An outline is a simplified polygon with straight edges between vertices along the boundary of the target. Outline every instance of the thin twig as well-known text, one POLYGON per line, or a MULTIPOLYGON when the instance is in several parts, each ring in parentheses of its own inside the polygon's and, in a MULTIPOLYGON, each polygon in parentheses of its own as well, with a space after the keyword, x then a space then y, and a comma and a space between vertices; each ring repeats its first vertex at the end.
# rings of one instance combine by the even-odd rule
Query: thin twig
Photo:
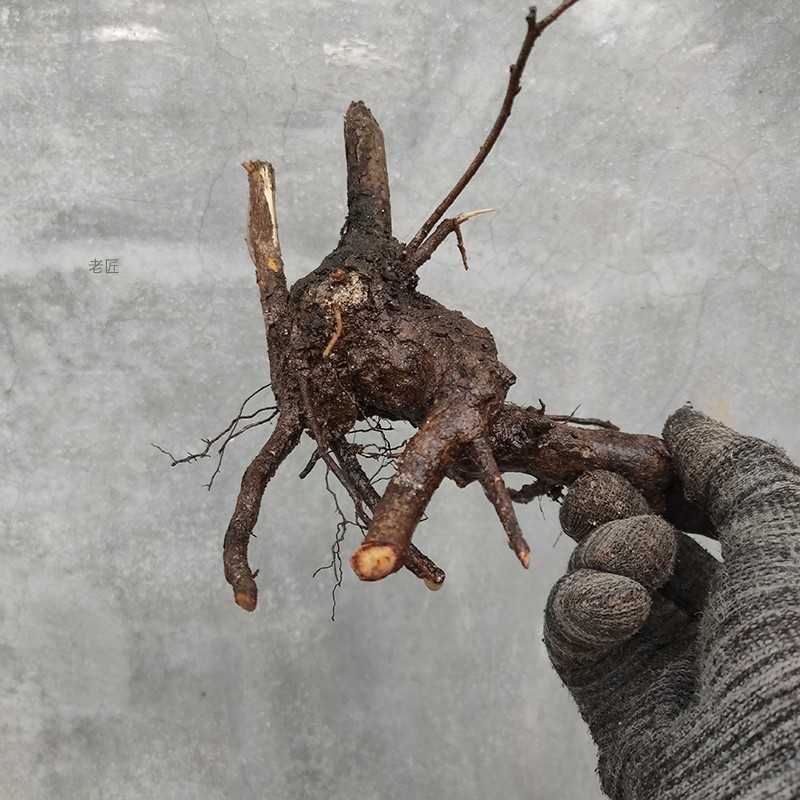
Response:
POLYGON ((558 19, 565 11, 578 2, 578 0, 565 0, 562 4, 540 22, 538 24, 539 33, 543 32, 547 27, 558 19))
POLYGON ((205 487, 210 491, 216 477, 221 471, 221 466, 228 443, 248 430, 270 422, 280 413, 277 409, 272 411, 270 416, 258 422, 252 423, 237 431, 231 433, 226 439, 218 451, 218 461, 214 472, 205 487))
POLYGON ((252 428, 265 424, 275 418, 279 412, 276 406, 262 407, 249 414, 243 414, 245 406, 257 394, 270 386, 270 384, 266 384, 254 392, 243 401, 238 414, 222 432, 210 439, 201 439, 207 445, 203 451, 196 453, 189 453, 183 458, 178 459, 173 454, 154 444, 151 445, 172 459, 171 467, 183 463, 191 463, 202 458, 210 457, 210 450, 223 436, 227 436, 218 451, 218 459, 216 468, 209 481, 205 486, 210 490, 216 477, 220 472, 226 448, 230 441, 252 428), (267 418, 247 425, 237 431, 236 427, 243 419, 251 419, 266 411, 272 412, 267 418))
POLYGON ((460 226, 470 218, 483 214, 493 212, 495 209, 481 209, 443 220, 434 231, 421 245, 418 249, 411 254, 410 263, 415 270, 424 264, 447 237, 455 231, 458 240, 463 262, 466 269, 466 255, 460 230, 460 226))
POLYGON ((460 225, 455 225, 455 231, 457 242, 457 246, 460 253, 465 271, 469 270, 468 259, 466 249, 461 231, 460 225))
POLYGON ((537 39, 544 30, 571 6, 579 0, 566 0, 559 7, 537 25, 536 18, 536 8, 531 8, 526 18, 527 31, 516 62, 511 66, 508 84, 501 108, 493 126, 472 162, 453 188, 426 221, 407 246, 407 252, 412 255, 423 243, 428 235, 462 191, 469 183, 485 160, 498 138, 511 113, 515 97, 521 91, 521 78, 531 51, 537 39))
POLYGON ((321 458, 321 454, 318 446, 310 457, 306 465, 298 476, 301 480, 306 478, 311 472, 321 458))
POLYGON ((525 539, 512 504, 512 500, 503 480, 491 447, 485 436, 481 434, 476 437, 472 444, 472 450, 476 460, 482 472, 482 483, 485 493, 493 505, 507 535, 509 546, 514 552, 522 565, 527 569, 530 563, 530 549, 525 539))
POLYGON ((266 384, 255 391, 243 401, 238 413, 224 430, 212 439, 203 439, 207 446, 201 453, 189 454, 185 457, 181 459, 177 459, 169 452, 154 444, 152 445, 161 452, 169 456, 174 460, 172 466, 176 466, 177 464, 190 462, 207 456, 212 446, 221 438, 235 427, 241 419, 251 419, 263 411, 277 411, 275 406, 264 407, 248 415, 244 415, 244 409, 248 402, 259 393, 265 389, 269 388, 271 384, 266 384))
POLYGON ((546 415, 546 408, 545 403, 540 398, 538 411, 544 418, 545 414, 549 420, 556 422, 598 427, 610 430, 619 431, 619 427, 609 421, 596 418, 582 418, 574 416, 580 408, 580 404, 576 406, 569 415, 546 415))
POLYGON ((570 423, 577 425, 591 426, 618 431, 619 427, 609 421, 595 418, 581 418, 570 415, 548 415, 549 419, 557 422, 570 423))

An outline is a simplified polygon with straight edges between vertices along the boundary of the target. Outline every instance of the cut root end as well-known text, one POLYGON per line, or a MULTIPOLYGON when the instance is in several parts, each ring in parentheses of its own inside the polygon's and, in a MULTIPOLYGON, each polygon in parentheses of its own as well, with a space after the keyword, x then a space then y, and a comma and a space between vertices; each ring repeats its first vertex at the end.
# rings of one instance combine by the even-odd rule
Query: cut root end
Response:
POLYGON ((241 591, 235 593, 235 601, 240 607, 249 612, 253 612, 256 608, 257 604, 257 599, 252 594, 241 591))
POLYGON ((350 559, 350 564, 358 578, 363 581, 374 581, 381 580, 399 569, 403 564, 403 559, 395 547, 388 545, 365 543, 360 546, 353 554, 350 559))
POLYGON ((531 557, 529 551, 523 551, 517 553, 518 558, 520 562, 525 569, 529 569, 531 557))

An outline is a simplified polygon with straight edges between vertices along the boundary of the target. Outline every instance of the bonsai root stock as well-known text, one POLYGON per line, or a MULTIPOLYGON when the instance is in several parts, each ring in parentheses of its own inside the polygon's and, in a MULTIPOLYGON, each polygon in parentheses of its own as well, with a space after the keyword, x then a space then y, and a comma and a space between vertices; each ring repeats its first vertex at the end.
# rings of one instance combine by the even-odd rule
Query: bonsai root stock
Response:
POLYGON ((655 437, 621 432, 607 422, 549 416, 542 407, 522 407, 505 402, 515 376, 499 359, 493 336, 465 317, 417 291, 418 271, 450 233, 455 233, 466 265, 460 228, 474 213, 442 218, 488 155, 511 112, 529 54, 541 33, 577 0, 568 0, 539 22, 532 8, 519 58, 511 68, 506 94, 494 127, 463 176, 407 245, 393 238, 389 186, 383 135, 377 122, 362 101, 352 103, 344 119, 348 212, 338 245, 313 272, 288 288, 278 236, 274 170, 268 162, 246 162, 250 188, 248 245, 254 265, 264 319, 272 385, 279 413, 273 432, 246 470, 224 543, 224 569, 237 603, 249 612, 256 608, 258 591, 247 553, 268 483, 305 432, 316 442, 316 453, 349 494, 367 535, 349 561, 361 580, 377 581, 405 566, 433 589, 442 585, 445 573, 412 544, 412 535, 431 498, 445 476, 462 486, 478 480, 497 514, 509 546, 525 568, 530 564, 530 553, 512 503, 546 495, 555 498, 583 472, 601 468, 622 474, 640 490, 652 508, 696 530, 705 526, 681 494, 665 445, 655 437), (354 445, 345 437, 360 419, 406 420, 416 428, 381 496, 364 472, 354 445), (530 476, 534 480, 521 490, 510 493, 502 476, 510 471, 530 476))

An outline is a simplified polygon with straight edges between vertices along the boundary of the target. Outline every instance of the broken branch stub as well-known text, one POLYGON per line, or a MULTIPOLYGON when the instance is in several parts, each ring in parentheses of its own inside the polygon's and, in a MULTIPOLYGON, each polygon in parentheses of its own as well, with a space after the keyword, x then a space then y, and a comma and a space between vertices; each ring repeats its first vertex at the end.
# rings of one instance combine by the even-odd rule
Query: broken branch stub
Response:
POLYGON ((446 476, 462 486, 478 479, 497 513, 516 557, 527 568, 530 555, 502 475, 513 471, 534 477, 535 494, 555 496, 587 470, 604 469, 624 475, 642 491, 653 509, 673 517, 694 513, 678 487, 667 450, 660 440, 601 427, 582 427, 546 415, 543 410, 506 404, 506 394, 516 378, 500 360, 490 332, 416 290, 416 271, 449 234, 456 231, 464 257, 459 227, 472 213, 439 221, 486 158, 510 114, 530 52, 542 31, 578 0, 568 0, 539 23, 531 10, 522 49, 512 68, 499 116, 469 168, 407 246, 392 237, 388 174, 382 129, 362 102, 352 103, 344 119, 348 212, 339 243, 317 269, 287 289, 277 231, 274 170, 261 160, 246 163, 250 185, 248 243, 255 267, 267 335, 271 382, 280 414, 274 432, 246 471, 224 544, 225 573, 239 605, 253 611, 257 601, 256 583, 248 562, 248 550, 266 485, 306 431, 316 443, 315 452, 351 495, 358 518, 368 526, 366 537, 350 559, 354 570, 362 580, 379 580, 404 566, 435 589, 445 580, 443 571, 413 546, 412 536, 433 494, 446 476), (346 437, 359 419, 406 420, 418 429, 408 443, 382 496, 376 491, 346 437))
POLYGON ((347 169, 347 192, 348 210, 345 231, 357 231, 362 234, 391 238, 392 231, 389 184, 383 134, 378 124, 362 101, 352 102, 347 112, 344 125, 345 148, 347 169))
POLYGON ((277 319, 285 308, 288 292, 278 234, 278 226, 275 199, 275 174, 273 166, 269 162, 254 161, 243 164, 249 178, 250 195, 247 238, 248 248, 254 264, 264 318, 267 330, 277 319))

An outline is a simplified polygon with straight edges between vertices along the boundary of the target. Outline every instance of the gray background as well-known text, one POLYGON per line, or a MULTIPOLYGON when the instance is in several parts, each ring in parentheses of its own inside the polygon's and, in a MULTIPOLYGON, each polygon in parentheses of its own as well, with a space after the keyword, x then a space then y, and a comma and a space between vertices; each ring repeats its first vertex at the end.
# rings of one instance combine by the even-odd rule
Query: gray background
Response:
MULTIPOLYGON (((276 165, 282 246, 291 281, 312 270, 334 245, 345 212, 342 115, 351 99, 364 99, 383 125, 390 164, 396 234, 407 240, 463 170, 495 116, 525 26, 523 2, 324 2, 39 2, 0 4, 3 130, 0 152, 0 453, 0 796, 7 798, 534 798, 598 798, 593 745, 541 646, 542 606, 571 549, 558 534, 555 505, 521 507, 520 517, 534 551, 531 571, 520 570, 480 489, 446 486, 436 495, 416 540, 449 573, 445 589, 433 595, 407 572, 364 586, 347 571, 331 623, 331 573, 310 576, 329 559, 337 519, 319 467, 302 484, 296 477, 311 452, 306 441, 268 487, 252 558, 260 573, 261 605, 252 616, 235 607, 221 571, 221 543, 243 470, 267 433, 260 427, 232 446, 211 494, 202 489, 214 465, 173 468, 150 442, 182 454, 228 423, 244 398, 266 380, 267 366, 257 290, 243 239, 247 187, 240 161, 263 157, 276 165), (119 274, 91 273, 90 260, 119 259, 119 274)), ((796 2, 583 0, 541 38, 502 142, 453 211, 496 207, 464 228, 472 268, 465 274, 452 241, 423 270, 422 290, 493 329, 503 361, 519 376, 510 400, 612 419, 627 430, 658 433, 667 414, 686 400, 749 433, 780 441, 798 459, 797 380, 800 214, 798 84, 800 20, 796 2)))

